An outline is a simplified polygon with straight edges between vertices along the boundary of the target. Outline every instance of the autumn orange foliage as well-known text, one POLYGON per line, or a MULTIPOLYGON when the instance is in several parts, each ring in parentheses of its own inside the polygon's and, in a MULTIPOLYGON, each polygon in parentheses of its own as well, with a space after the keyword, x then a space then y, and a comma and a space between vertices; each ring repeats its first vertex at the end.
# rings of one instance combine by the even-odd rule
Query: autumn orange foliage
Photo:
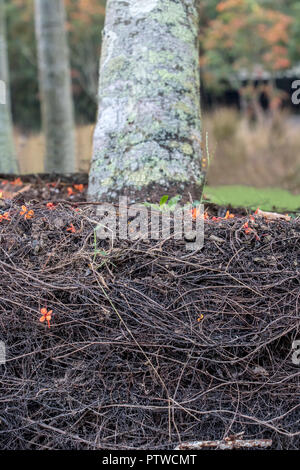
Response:
POLYGON ((71 0, 65 0, 66 8, 68 12, 69 19, 68 26, 68 30, 75 27, 74 23, 79 22, 86 26, 90 25, 93 21, 93 18, 98 15, 105 15, 105 8, 99 0, 78 0, 75 2, 71 0))
POLYGON ((27 220, 32 219, 34 216, 34 211, 32 210, 28 210, 26 206, 24 205, 23 204, 22 209, 20 212, 20 215, 24 215, 24 219, 27 220))
POLYGON ((274 71, 287 68, 291 65, 288 55, 288 45, 290 28, 293 22, 293 18, 281 12, 267 8, 262 7, 257 0, 226 0, 218 3, 216 9, 218 13, 218 17, 210 22, 209 26, 203 36, 203 43, 205 52, 201 62, 208 66, 215 57, 216 51, 224 51, 224 57, 232 56, 231 68, 236 70, 240 68, 249 66, 250 70, 257 63, 261 63, 266 69, 274 71))
POLYGON ((43 315, 40 318, 40 322, 44 322, 47 321, 48 326, 50 329, 50 323, 52 316, 53 311, 51 310, 47 311, 47 308, 42 308, 41 307, 40 312, 43 315))

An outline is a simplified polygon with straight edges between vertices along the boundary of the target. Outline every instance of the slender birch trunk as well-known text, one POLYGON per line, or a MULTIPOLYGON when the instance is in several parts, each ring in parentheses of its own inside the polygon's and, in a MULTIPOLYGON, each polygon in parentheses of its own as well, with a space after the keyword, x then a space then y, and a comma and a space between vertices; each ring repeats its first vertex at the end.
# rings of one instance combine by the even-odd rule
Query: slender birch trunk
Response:
POLYGON ((18 168, 13 138, 13 131, 10 104, 9 81, 6 35, 4 4, 4 0, 0 0, 0 173, 10 174, 11 173, 17 173, 18 168))
POLYGON ((74 117, 71 87, 71 80, 68 48, 65 27, 65 12, 63 0, 35 0, 36 38, 37 36, 39 73, 43 125, 46 138, 46 145, 45 168, 46 172, 69 173, 74 172, 76 168, 74 117))
POLYGON ((108 0, 106 10, 106 18, 103 38, 100 70, 98 118, 94 136, 94 147, 89 186, 89 198, 93 200, 113 200, 120 194, 129 196, 131 200, 144 200, 148 197, 154 200, 163 195, 185 194, 189 192, 195 197, 199 198, 202 191, 205 171, 201 148, 200 77, 199 70, 198 28, 199 20, 196 0, 108 0))

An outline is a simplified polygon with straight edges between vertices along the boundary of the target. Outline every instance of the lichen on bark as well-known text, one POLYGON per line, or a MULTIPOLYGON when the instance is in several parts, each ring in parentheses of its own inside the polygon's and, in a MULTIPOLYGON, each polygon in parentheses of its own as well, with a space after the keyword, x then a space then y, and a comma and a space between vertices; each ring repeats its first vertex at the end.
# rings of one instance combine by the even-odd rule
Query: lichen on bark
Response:
POLYGON ((94 151, 90 175, 89 192, 90 199, 107 200, 115 199, 118 194, 126 194, 135 199, 139 192, 154 185, 163 188, 167 194, 169 188, 177 186, 179 191, 188 186, 199 192, 203 182, 204 175, 202 171, 200 91, 197 0, 108 0, 107 6, 100 67, 99 96, 99 107, 98 118, 94 136, 94 151))

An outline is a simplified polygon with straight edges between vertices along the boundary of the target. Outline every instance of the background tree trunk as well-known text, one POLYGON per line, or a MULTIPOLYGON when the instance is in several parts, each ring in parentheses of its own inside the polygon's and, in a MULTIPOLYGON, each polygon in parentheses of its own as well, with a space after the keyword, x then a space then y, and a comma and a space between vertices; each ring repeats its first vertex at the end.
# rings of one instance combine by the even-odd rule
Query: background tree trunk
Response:
POLYGON ((202 166, 200 96, 199 52, 198 45, 198 19, 197 0, 108 0, 103 38, 100 71, 98 119, 94 136, 94 147, 89 186, 89 199, 113 200, 120 194, 129 196, 133 200, 151 199, 155 200, 164 194, 170 195, 188 193, 199 199, 204 178, 204 172, 202 166))
POLYGON ((11 113, 10 104, 9 79, 7 54, 6 31, 5 23, 4 0, 0 0, 0 173, 10 174, 11 173, 17 173, 18 168, 13 139, 13 134, 11 113))
POLYGON ((45 168, 46 172, 69 173, 75 171, 76 167, 74 117, 71 87, 71 81, 68 48, 65 27, 65 12, 63 0, 35 0, 36 35, 37 39, 41 102, 43 123, 46 139, 46 147, 45 168))

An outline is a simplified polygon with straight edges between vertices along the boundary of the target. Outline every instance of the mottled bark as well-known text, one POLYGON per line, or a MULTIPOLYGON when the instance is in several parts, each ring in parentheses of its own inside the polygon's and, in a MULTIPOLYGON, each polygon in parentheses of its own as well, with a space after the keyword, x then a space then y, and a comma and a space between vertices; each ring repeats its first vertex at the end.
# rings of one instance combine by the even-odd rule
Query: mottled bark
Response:
POLYGON ((113 200, 120 194, 127 195, 133 200, 139 200, 147 195, 153 198, 168 194, 191 192, 193 196, 200 197, 204 176, 201 147, 200 80, 199 70, 198 27, 199 20, 196 4, 198 0, 108 0, 100 66, 99 105, 98 119, 94 136, 94 150, 89 183, 89 199, 113 200))
POLYGON ((73 104, 71 90, 71 81, 68 48, 65 27, 65 12, 63 0, 35 0, 36 38, 37 36, 40 89, 43 123, 46 139, 45 172, 69 173, 76 171, 75 138, 73 104))
POLYGON ((4 4, 4 0, 0 0, 0 173, 16 173, 18 169, 13 139, 13 134, 11 113, 10 104, 9 81, 6 35, 5 19, 4 4))

